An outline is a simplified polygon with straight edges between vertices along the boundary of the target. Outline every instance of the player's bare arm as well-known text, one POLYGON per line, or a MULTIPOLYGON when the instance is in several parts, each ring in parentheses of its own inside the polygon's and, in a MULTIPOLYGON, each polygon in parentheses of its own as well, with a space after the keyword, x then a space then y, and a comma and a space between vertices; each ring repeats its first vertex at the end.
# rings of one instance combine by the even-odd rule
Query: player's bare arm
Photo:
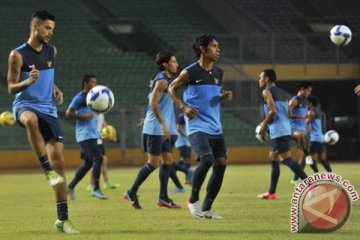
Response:
POLYGON ((355 94, 358 96, 360 96, 360 84, 356 86, 354 90, 355 94))
POLYGON ((93 118, 93 114, 91 113, 83 114, 81 115, 76 113, 75 109, 71 108, 68 108, 65 115, 66 115, 67 118, 71 118, 77 120, 89 120, 93 118))
POLYGON ((150 101, 150 104, 149 105, 152 110, 154 114, 161 126, 163 131, 163 135, 165 139, 170 139, 170 132, 163 119, 161 115, 158 107, 158 103, 160 100, 163 93, 167 88, 168 87, 168 83, 167 80, 163 79, 161 80, 156 81, 154 88, 149 101, 150 101))
POLYGON ((313 110, 309 110, 306 114, 305 123, 307 131, 308 133, 310 130, 310 125, 315 119, 315 112, 313 110))
POLYGON ((9 94, 15 94, 24 90, 38 80, 39 76, 39 70, 37 70, 34 65, 30 68, 33 68, 31 69, 29 78, 24 80, 24 81, 19 82, 21 69, 23 62, 22 58, 19 52, 15 50, 12 50, 9 56, 8 63, 8 75, 7 73, 8 90, 9 94))
POLYGON ((55 99, 55 101, 57 105, 61 105, 63 102, 63 93, 55 84, 53 90, 53 95, 55 99))
POLYGON ((277 112, 277 111, 274 100, 269 90, 266 89, 262 91, 262 93, 264 100, 268 106, 269 107, 269 111, 265 118, 261 123, 260 126, 261 126, 260 130, 260 134, 263 136, 264 136, 266 132, 266 128, 268 124, 274 117, 277 112))
POLYGON ((168 89, 168 92, 172 98, 175 104, 187 117, 192 118, 196 117, 196 116, 198 112, 196 109, 189 106, 184 103, 177 93, 177 90, 180 89, 185 86, 189 83, 189 78, 187 70, 183 70, 180 74, 170 85, 168 89))
POLYGON ((177 127, 177 131, 178 131, 180 135, 186 138, 188 138, 188 137, 184 131, 183 126, 184 125, 178 124, 177 123, 176 129, 177 127))

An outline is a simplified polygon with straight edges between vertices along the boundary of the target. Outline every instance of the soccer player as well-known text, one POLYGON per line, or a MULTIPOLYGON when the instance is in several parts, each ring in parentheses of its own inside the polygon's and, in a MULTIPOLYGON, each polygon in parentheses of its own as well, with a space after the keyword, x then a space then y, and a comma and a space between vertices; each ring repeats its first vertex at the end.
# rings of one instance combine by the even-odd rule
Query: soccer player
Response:
POLYGON ((269 159, 272 167, 271 174, 271 181, 269 191, 258 195, 258 198, 265 199, 276 199, 276 189, 280 173, 279 160, 286 165, 297 175, 304 180, 307 176, 300 165, 296 161, 292 159, 290 150, 291 148, 290 142, 291 136, 291 131, 290 120, 288 116, 288 104, 287 95, 285 91, 275 85, 276 77, 276 72, 272 69, 267 69, 260 73, 259 85, 262 90, 262 94, 264 101, 264 105, 265 119, 260 124, 260 134, 264 136, 268 127, 270 134, 271 148, 269 154, 269 159))
MULTIPOLYGON (((307 97, 311 94, 312 88, 312 83, 308 81, 302 81, 299 86, 299 89, 297 93, 289 102, 289 115, 291 119, 291 128, 292 134, 297 143, 299 150, 299 159, 298 161, 302 168, 305 168, 305 163, 312 166, 313 162, 308 148, 309 146, 306 131, 305 120, 308 109, 307 108, 307 97)), ((298 176, 296 174, 291 181, 291 184, 296 185, 298 180, 298 176)))
POLYGON ((44 10, 34 12, 31 17, 30 28, 30 36, 27 42, 12 50, 9 56, 8 63, 8 72, 7 76, 8 86, 8 92, 11 94, 16 94, 13 104, 13 110, 16 119, 20 125, 26 129, 29 143, 36 154, 47 179, 54 190, 55 194, 57 209, 57 218, 54 227, 60 231, 70 234, 78 232, 71 223, 68 218, 68 209, 66 191, 66 185, 64 169, 63 146, 63 135, 57 113, 57 105, 63 104, 63 94, 54 83, 54 62, 56 54, 56 48, 48 43, 53 35, 55 27, 55 16, 44 10))
POLYGON ((100 147, 98 146, 97 141, 100 136, 97 126, 98 117, 96 113, 92 112, 86 103, 86 95, 97 83, 96 76, 92 74, 85 74, 82 80, 82 91, 75 95, 70 104, 66 112, 66 117, 71 118, 76 120, 76 140, 79 144, 81 148, 81 157, 84 161, 84 164, 78 168, 72 181, 68 184, 67 189, 71 200, 75 200, 75 194, 74 189, 90 169, 93 168, 92 172, 94 179, 94 187, 90 195, 101 200, 106 200, 107 198, 101 191, 99 185, 99 181, 103 159, 100 147))
POLYGON ((177 124, 177 139, 175 143, 175 146, 178 150, 180 156, 180 160, 174 163, 174 166, 175 170, 185 173, 185 184, 190 184, 188 185, 192 186, 192 179, 193 171, 191 168, 191 145, 188 139, 188 135, 186 133, 185 118, 183 113, 182 113, 178 115, 177 124))
POLYGON ((199 164, 194 172, 192 190, 188 205, 191 214, 196 218, 202 219, 206 218, 221 219, 223 217, 213 211, 212 206, 221 188, 226 167, 227 159, 226 146, 222 131, 222 126, 220 120, 220 104, 221 100, 232 100, 232 92, 222 90, 223 78, 223 70, 213 63, 218 60, 220 56, 219 42, 213 35, 207 34, 203 34, 197 38, 193 48, 197 56, 198 60, 184 69, 169 87, 169 93, 173 99, 176 105, 186 116, 185 118, 188 136, 191 144, 198 156, 199 164), (202 205, 199 202, 199 192, 209 170, 213 165, 213 171, 208 183, 206 196, 202 205), (183 87, 185 87, 183 95, 184 101, 178 96, 177 91, 183 87))
POLYGON ((321 115, 321 110, 318 98, 314 96, 309 96, 308 101, 307 108, 308 106, 308 111, 306 119, 306 124, 310 131, 310 153, 314 161, 313 165, 314 172, 318 172, 318 169, 315 162, 320 162, 326 170, 326 171, 331 172, 332 170, 329 163, 326 159, 325 144, 324 138, 324 134, 322 130, 321 115))
MULTIPOLYGON (((109 161, 105 151, 105 146, 104 146, 102 137, 100 137, 97 141, 97 143, 101 151, 103 158, 102 168, 101 173, 103 177, 104 181, 103 189, 115 189, 119 186, 116 184, 110 181, 108 171, 108 163, 109 161)), ((105 119, 105 115, 102 113, 98 114, 98 118, 97 127, 100 134, 101 136, 101 129, 108 125, 105 119)), ((88 191, 92 191, 94 188, 94 178, 92 174, 91 176, 91 180, 90 184, 87 188, 88 191)), ((117 138, 113 139, 108 139, 108 140, 116 142, 117 138)))
POLYGON ((181 208, 177 205, 168 196, 168 182, 173 160, 171 155, 174 138, 171 134, 171 129, 175 129, 174 110, 174 105, 172 100, 168 94, 168 87, 172 79, 172 76, 177 73, 178 65, 176 58, 173 52, 166 50, 158 52, 155 61, 161 71, 155 76, 151 82, 151 88, 149 98, 149 104, 143 126, 143 143, 144 151, 147 152, 148 161, 140 170, 132 186, 124 194, 124 199, 128 200, 135 209, 142 209, 137 196, 137 192, 140 186, 159 165, 161 161, 159 174, 160 186, 160 192, 157 204, 159 207, 176 208, 181 208))

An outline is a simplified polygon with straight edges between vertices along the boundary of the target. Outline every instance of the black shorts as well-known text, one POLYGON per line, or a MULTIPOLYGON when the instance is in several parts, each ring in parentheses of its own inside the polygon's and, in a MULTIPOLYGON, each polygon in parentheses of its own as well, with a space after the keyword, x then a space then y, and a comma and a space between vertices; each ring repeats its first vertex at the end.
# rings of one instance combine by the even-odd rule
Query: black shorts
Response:
POLYGON ((184 145, 185 146, 178 147, 178 150, 180 157, 185 158, 190 158, 191 156, 191 147, 184 145))
POLYGON ((164 140, 163 136, 155 135, 143 134, 143 148, 144 152, 146 152, 155 156, 160 156, 161 154, 162 153, 167 152, 171 152, 177 137, 176 135, 171 135, 171 136, 170 140, 164 140))
POLYGON ((81 157, 82 159, 91 160, 93 161, 98 159, 102 159, 103 155, 102 156, 101 150, 98 144, 97 143, 97 139, 90 139, 86 140, 79 142, 81 149, 81 157))
POLYGON ((277 154, 286 153, 284 152, 290 151, 291 147, 290 140, 291 140, 291 136, 290 135, 288 136, 282 136, 277 138, 271 139, 271 151, 276 153, 277 154))
POLYGON ((104 144, 102 143, 100 144, 98 144, 98 146, 100 149, 103 156, 105 156, 106 155, 105 150, 104 144))
POLYGON ((318 142, 312 141, 310 144, 310 154, 320 154, 325 153, 325 143, 318 142))
POLYGON ((213 135, 202 132, 196 132, 191 134, 188 136, 192 147, 195 151, 199 159, 204 153, 211 153, 213 154, 215 158, 227 158, 227 152, 226 147, 225 140, 222 134, 217 135, 213 135))
POLYGON ((41 113, 30 108, 20 108, 16 113, 16 117, 17 121, 21 127, 25 127, 19 120, 22 113, 26 111, 29 111, 37 115, 39 128, 41 134, 44 139, 45 143, 48 143, 50 139, 54 139, 59 142, 63 142, 63 133, 61 128, 59 119, 55 117, 41 113))

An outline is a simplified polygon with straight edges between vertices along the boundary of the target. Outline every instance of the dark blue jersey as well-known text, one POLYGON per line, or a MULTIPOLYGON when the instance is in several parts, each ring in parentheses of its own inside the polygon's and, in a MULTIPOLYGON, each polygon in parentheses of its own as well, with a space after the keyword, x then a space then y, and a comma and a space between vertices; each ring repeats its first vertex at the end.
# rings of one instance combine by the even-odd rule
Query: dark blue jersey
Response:
POLYGON ((43 45, 43 49, 39 52, 35 51, 29 44, 25 43, 15 49, 22 55, 23 64, 21 68, 20 78, 19 81, 23 81, 29 77, 31 69, 30 66, 33 65, 40 71, 39 78, 37 81, 24 90, 16 94, 13 104, 13 112, 17 112, 21 108, 31 108, 41 113, 55 117, 57 117, 57 110, 53 94, 54 84, 54 47, 50 45, 46 44, 43 45))
POLYGON ((194 62, 185 69, 188 73, 189 78, 189 82, 184 91, 184 102, 188 105, 198 110, 198 114, 194 119, 185 118, 186 122, 187 132, 189 135, 195 132, 203 132, 215 135, 222 134, 222 128, 220 120, 220 103, 221 89, 223 81, 223 70, 215 65, 213 67, 210 71, 207 71, 200 66, 198 62, 194 62))
MULTIPOLYGON (((267 89, 269 90, 273 98, 275 104, 276 110, 277 111, 271 122, 270 121, 268 125, 270 133, 270 138, 273 139, 280 137, 285 136, 291 135, 291 131, 290 120, 288 116, 288 98, 286 92, 280 88, 274 85, 267 89)), ((269 111, 269 107, 265 102, 264 106, 264 110, 266 115, 267 115, 269 111)))

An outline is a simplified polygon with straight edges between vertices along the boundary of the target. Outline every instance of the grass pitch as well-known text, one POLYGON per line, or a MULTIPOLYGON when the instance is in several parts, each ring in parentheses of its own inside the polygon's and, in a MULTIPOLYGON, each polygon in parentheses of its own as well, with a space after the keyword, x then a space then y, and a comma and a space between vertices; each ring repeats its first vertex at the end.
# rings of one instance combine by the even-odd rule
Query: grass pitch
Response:
MULTIPOLYGON (((0 174, 1 191, 0 206, 0 239, 87 239, 158 239, 215 239, 219 240, 242 239, 309 239, 313 240, 322 238, 331 239, 359 239, 360 233, 360 201, 354 203, 352 214, 349 220, 342 228, 335 232, 327 234, 290 234, 290 202, 292 191, 290 184, 292 174, 286 166, 281 165, 281 174, 277 192, 278 199, 274 201, 256 199, 256 194, 267 191, 269 183, 270 165, 246 165, 244 166, 228 166, 222 189, 213 207, 220 214, 224 216, 225 220, 197 220, 191 217, 185 205, 185 201, 189 196, 190 188, 186 186, 186 193, 171 194, 170 197, 183 208, 179 210, 171 210, 157 207, 156 202, 159 190, 158 170, 154 172, 139 190, 140 200, 143 210, 134 210, 122 197, 124 192, 131 184, 138 172, 138 168, 114 169, 110 170, 110 177, 113 182, 121 184, 118 189, 103 191, 110 199, 104 201, 92 198, 85 189, 89 182, 88 176, 76 187, 76 201, 69 201, 69 209, 70 219, 81 232, 77 235, 68 235, 56 232, 53 228, 53 224, 56 219, 56 212, 52 190, 41 173, 15 174, 0 174)), ((334 171, 345 179, 349 180, 360 194, 360 163, 354 164, 332 164, 334 171)), ((68 180, 73 177, 75 171, 67 171, 68 180)), ((184 174, 178 173, 179 179, 184 180, 184 174)), ((202 191, 202 200, 206 185, 206 181, 202 191)), ((169 192, 174 186, 170 182, 169 192)), ((306 171, 310 174, 310 168, 306 171)))

